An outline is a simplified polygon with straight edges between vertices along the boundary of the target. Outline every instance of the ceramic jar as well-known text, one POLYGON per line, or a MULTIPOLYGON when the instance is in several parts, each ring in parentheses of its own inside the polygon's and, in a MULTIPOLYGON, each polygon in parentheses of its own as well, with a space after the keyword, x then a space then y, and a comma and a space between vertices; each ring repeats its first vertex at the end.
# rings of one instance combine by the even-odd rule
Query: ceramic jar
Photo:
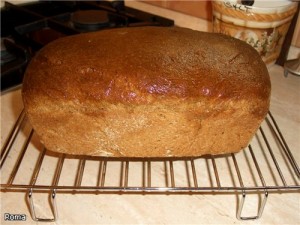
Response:
POLYGON ((213 31, 219 33, 223 33, 237 38, 246 42, 255 48, 259 53, 266 64, 273 63, 279 56, 283 42, 290 25, 292 19, 297 9, 297 5, 298 3, 285 0, 269 1, 262 1, 256 0, 252 6, 242 4, 241 1, 233 0, 221 0, 217 1, 213 1, 213 31))

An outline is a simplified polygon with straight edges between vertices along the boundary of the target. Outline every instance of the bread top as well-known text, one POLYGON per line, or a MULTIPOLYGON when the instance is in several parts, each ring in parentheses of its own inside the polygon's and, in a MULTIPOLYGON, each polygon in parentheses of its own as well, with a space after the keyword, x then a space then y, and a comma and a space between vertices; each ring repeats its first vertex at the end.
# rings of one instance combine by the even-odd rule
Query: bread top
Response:
POLYGON ((249 45, 231 37, 220 34, 199 32, 184 28, 172 27, 139 27, 135 28, 119 28, 65 37, 52 42, 42 49, 32 60, 26 71, 23 84, 23 94, 32 100, 38 95, 55 99, 75 100, 82 102, 89 100, 94 101, 102 100, 113 103, 134 104, 146 104, 156 101, 173 98, 185 100, 189 99, 216 98, 221 99, 225 98, 238 99, 257 98, 268 99, 270 94, 270 81, 267 69, 257 52, 249 45))

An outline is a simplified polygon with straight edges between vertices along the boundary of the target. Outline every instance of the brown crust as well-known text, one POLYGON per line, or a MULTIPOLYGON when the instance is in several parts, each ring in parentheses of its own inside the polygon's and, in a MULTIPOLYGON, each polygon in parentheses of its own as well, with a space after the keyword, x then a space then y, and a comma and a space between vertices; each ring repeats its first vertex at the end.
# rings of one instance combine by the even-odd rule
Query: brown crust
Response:
POLYGON ((23 85, 23 97, 25 109, 31 123, 44 144, 51 150, 64 153, 123 157, 175 157, 198 156, 206 154, 219 154, 239 151, 246 146, 268 111, 270 96, 270 79, 265 65, 255 50, 244 42, 223 35, 199 32, 183 28, 140 27, 115 29, 66 37, 53 42, 40 51, 30 64, 26 72, 23 85))
POLYGON ((242 42, 226 36, 192 31, 191 29, 175 28, 144 27, 146 28, 128 28, 116 29, 67 37, 53 42, 40 51, 28 68, 27 74, 35 74, 25 76, 24 83, 24 91, 36 92, 42 94, 61 99, 76 99, 80 101, 93 100, 103 100, 116 103, 117 102, 135 104, 148 103, 159 99, 172 97, 183 98, 247 98, 255 96, 265 98, 269 95, 270 89, 269 77, 266 68, 254 49, 242 42))

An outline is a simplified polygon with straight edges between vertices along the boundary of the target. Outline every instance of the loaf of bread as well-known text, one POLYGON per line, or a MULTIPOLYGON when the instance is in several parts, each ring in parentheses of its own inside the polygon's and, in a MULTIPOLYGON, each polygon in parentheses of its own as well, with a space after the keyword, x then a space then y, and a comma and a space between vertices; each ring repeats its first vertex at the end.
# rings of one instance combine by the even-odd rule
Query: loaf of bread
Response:
POLYGON ((22 94, 26 113, 34 129, 47 149, 61 153, 116 157, 195 157, 208 154, 221 154, 237 152, 246 147, 268 112, 270 97, 270 80, 267 69, 257 52, 249 45, 236 39, 220 34, 206 33, 183 28, 171 27, 138 27, 136 28, 120 28, 65 37, 52 42, 41 50, 31 61, 24 78, 22 94))

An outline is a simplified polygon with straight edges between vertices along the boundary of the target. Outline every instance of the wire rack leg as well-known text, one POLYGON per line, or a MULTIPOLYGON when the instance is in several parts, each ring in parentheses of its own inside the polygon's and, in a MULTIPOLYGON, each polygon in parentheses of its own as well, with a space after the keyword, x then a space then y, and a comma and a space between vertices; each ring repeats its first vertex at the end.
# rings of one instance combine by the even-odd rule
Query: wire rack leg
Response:
POLYGON ((255 216, 242 216, 242 212, 243 210, 244 204, 246 197, 246 193, 244 190, 242 193, 242 197, 240 198, 239 207, 237 213, 237 219, 242 220, 254 220, 259 219, 262 215, 265 205, 267 201, 268 196, 268 192, 265 190, 263 199, 260 205, 259 206, 258 214, 255 216))
POLYGON ((27 198, 29 205, 29 207, 32 219, 35 221, 42 222, 53 222, 57 220, 58 216, 56 201, 56 192, 54 189, 50 194, 50 204, 51 210, 53 214, 53 218, 40 218, 36 216, 36 213, 34 204, 33 193, 33 188, 29 189, 27 194, 27 198))

